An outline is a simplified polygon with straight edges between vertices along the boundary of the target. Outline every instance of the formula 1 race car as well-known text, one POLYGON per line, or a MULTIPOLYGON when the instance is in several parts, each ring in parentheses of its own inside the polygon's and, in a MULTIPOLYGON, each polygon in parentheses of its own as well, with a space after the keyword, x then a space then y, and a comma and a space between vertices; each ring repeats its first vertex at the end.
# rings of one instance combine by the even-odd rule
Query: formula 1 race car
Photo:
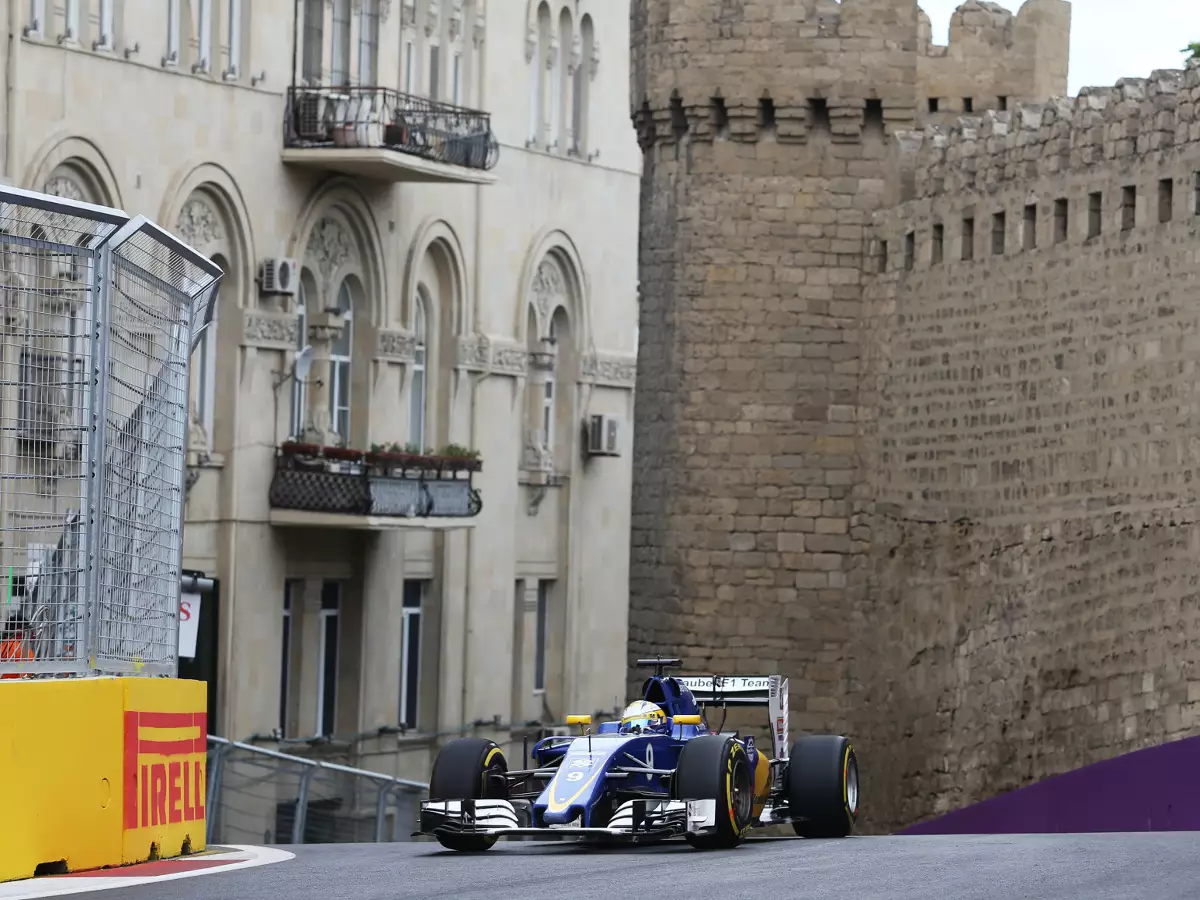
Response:
POLYGON ((640 843, 683 837, 695 849, 721 849, 739 846, 751 829, 789 823, 802 838, 841 838, 851 833, 858 813, 858 771, 855 753, 847 737, 831 735, 802 736, 788 748, 788 682, 780 676, 667 676, 664 670, 681 666, 679 659, 639 660, 637 665, 656 669, 644 684, 643 699, 628 706, 619 722, 604 722, 592 733, 590 715, 568 716, 567 724, 581 726, 581 735, 546 737, 532 748, 533 767, 512 771, 499 745, 482 738, 459 738, 443 746, 434 763, 428 798, 420 807, 418 835, 432 835, 447 849, 478 852, 492 848, 498 838, 640 843), (752 737, 708 729, 704 707, 761 706, 769 709, 772 745, 770 757, 757 748, 752 737))

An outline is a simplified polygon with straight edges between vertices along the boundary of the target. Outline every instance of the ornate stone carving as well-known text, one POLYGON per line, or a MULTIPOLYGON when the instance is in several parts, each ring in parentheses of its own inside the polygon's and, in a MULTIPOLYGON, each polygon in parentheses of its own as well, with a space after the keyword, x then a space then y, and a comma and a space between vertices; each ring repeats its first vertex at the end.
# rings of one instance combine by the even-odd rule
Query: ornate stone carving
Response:
POLYGON ((440 4, 440 0, 428 0, 428 4, 426 14, 424 28, 427 37, 431 37, 440 30, 440 19, 441 15, 440 4))
POLYGON ((401 25, 402 29, 411 28, 415 26, 416 18, 416 5, 415 0, 401 0, 401 25))
POLYGON ((491 341, 486 335, 473 335, 472 336, 460 338, 458 342, 457 363, 460 367, 475 371, 487 371, 490 362, 491 350, 491 341))
POLYGON ((314 226, 310 234, 306 249, 306 257, 315 263, 326 279, 353 256, 353 244, 345 229, 340 222, 333 218, 324 217, 314 226))
POLYGON ((591 79, 595 79, 600 63, 600 42, 598 38, 593 37, 589 63, 588 74, 591 79))
POLYGON ((560 46, 557 31, 556 29, 552 29, 549 45, 546 49, 544 63, 547 70, 551 71, 556 67, 559 57, 560 46))
MULTIPOLYGON (((477 11, 474 18, 473 29, 473 43, 477 49, 483 45, 486 35, 486 18, 482 11, 477 11)), ((528 60, 528 51, 527 53, 527 62, 528 60)))
POLYGON ((299 342, 299 316, 289 313, 256 311, 244 310, 242 345, 265 349, 296 350, 299 342))
POLYGON ((73 178, 66 174, 58 173, 50 178, 43 187, 43 193, 81 202, 88 202, 82 188, 73 178))
POLYGON ((538 39, 538 27, 536 21, 530 23, 527 29, 525 58, 527 62, 531 62, 537 49, 538 39))
POLYGON ((566 301, 566 286, 561 268, 554 259, 547 257, 538 266, 532 283, 535 306, 542 320, 548 322, 551 314, 555 308, 566 301))
POLYGON ((199 249, 220 242, 224 237, 223 230, 218 215, 204 199, 194 196, 187 200, 181 209, 176 222, 176 230, 181 239, 193 247, 199 249))
POLYGON ((376 359, 405 363, 411 362, 414 358, 415 352, 415 336, 410 332, 399 330, 380 329, 377 336, 376 359))
POLYGON ((552 472, 554 467, 554 461, 552 452, 544 447, 541 430, 536 428, 526 428, 521 464, 521 469, 532 472, 552 472))
POLYGON ((573 77, 582 61, 582 40, 580 34, 575 34, 572 40, 568 66, 568 73, 573 77))
POLYGON ((450 40, 457 41, 461 36, 463 32, 464 10, 464 5, 463 0, 450 0, 451 3, 448 24, 448 33, 450 40))
POLYGON ((538 348, 528 354, 529 364, 532 369, 545 372, 552 372, 556 369, 557 357, 557 345, 549 339, 542 339, 539 343, 538 348))
POLYGON ((607 386, 626 388, 633 388, 636 382, 637 364, 637 357, 603 355, 589 353, 584 357, 581 368, 581 376, 584 381, 607 386))
POLYGON ((492 371, 498 374, 516 375, 520 376, 526 374, 529 355, 525 349, 515 344, 509 345, 498 345, 494 347, 492 357, 492 371))

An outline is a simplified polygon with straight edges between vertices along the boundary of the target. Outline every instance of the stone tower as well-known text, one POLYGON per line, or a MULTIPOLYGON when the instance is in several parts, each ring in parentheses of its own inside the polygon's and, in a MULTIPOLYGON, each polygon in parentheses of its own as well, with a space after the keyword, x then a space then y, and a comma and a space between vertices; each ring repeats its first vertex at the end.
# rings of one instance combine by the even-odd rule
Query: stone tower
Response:
POLYGON ((957 12, 950 48, 930 45, 928 18, 908 0, 632 0, 631 104, 644 155, 641 219, 641 307, 633 501, 630 656, 681 655, 688 670, 745 674, 779 672, 791 679, 793 730, 853 730, 852 700, 865 660, 854 658, 857 631, 889 626, 867 597, 871 500, 861 468, 859 431, 874 412, 861 401, 860 364, 868 338, 861 307, 872 215, 884 203, 891 136, 965 103, 978 113, 1048 90, 1064 93, 1069 5, 1061 0, 1030 0, 1016 17, 994 4, 970 0, 957 12), (963 81, 971 87, 944 99, 930 93, 963 81))

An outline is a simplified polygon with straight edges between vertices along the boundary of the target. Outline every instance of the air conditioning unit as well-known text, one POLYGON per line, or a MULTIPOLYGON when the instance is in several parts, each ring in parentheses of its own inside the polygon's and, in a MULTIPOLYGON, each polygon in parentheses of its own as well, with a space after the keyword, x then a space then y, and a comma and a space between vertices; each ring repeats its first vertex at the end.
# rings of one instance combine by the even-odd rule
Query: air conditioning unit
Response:
POLYGON ((298 290, 300 274, 299 261, 293 258, 271 257, 264 260, 261 267, 260 288, 262 294, 294 296, 298 290))
POLYGON ((609 415, 597 414, 589 417, 587 432, 587 451, 589 456, 618 456, 619 423, 615 417, 609 415))

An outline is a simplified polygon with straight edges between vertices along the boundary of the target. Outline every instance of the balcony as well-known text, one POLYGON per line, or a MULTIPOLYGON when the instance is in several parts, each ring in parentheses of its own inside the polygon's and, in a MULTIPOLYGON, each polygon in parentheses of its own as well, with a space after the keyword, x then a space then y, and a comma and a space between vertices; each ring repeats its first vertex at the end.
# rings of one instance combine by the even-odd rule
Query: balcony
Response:
POLYGON ((381 88, 348 86, 344 87, 290 87, 285 111, 283 163, 389 182, 492 184, 497 178, 489 172, 498 162, 499 146, 491 130, 489 114, 381 88))
POLYGON ((405 529, 442 530, 470 528, 482 507, 482 498, 473 484, 473 474, 482 468, 476 453, 452 446, 435 455, 407 453, 396 448, 365 451, 287 442, 279 447, 269 492, 270 522, 276 526, 338 528, 372 531, 405 529))

